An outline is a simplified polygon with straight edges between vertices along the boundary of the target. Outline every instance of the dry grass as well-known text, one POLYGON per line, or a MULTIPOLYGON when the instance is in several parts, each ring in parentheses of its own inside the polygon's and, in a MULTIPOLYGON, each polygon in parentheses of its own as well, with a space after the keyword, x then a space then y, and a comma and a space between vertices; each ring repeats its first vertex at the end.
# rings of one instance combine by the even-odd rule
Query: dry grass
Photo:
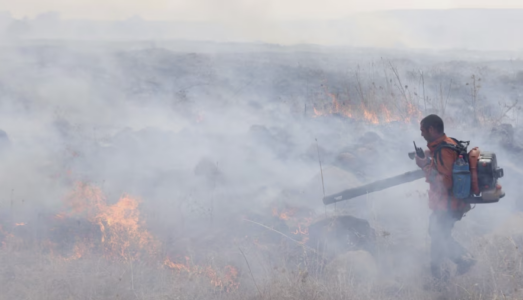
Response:
MULTIPOLYGON (((522 240, 515 237, 487 236, 475 239, 472 250, 479 260, 472 272, 460 277, 454 277, 450 284, 438 290, 428 290, 424 287, 429 281, 427 264, 422 263, 411 270, 410 274, 395 274, 394 270, 384 271, 386 266, 383 262, 395 257, 394 251, 382 241, 377 261, 379 272, 376 277, 363 277, 361 265, 353 265, 359 272, 329 273, 314 274, 305 268, 304 264, 282 267, 271 265, 268 261, 259 272, 260 262, 247 255, 254 268, 252 275, 245 265, 237 265, 240 270, 238 278, 240 284, 237 290, 227 292, 214 288, 206 277, 168 269, 159 261, 155 263, 140 261, 131 262, 108 260, 91 254, 76 260, 67 261, 62 258, 33 249, 20 250, 4 246, 0 251, 0 299, 192 299, 297 299, 314 300, 343 299, 495 299, 523 299, 523 253, 520 247, 522 240), (253 277, 258 287, 254 285, 253 277)), ((274 251, 271 255, 274 262, 286 258, 274 251)), ((428 257, 428 253, 420 253, 421 257, 428 257)))

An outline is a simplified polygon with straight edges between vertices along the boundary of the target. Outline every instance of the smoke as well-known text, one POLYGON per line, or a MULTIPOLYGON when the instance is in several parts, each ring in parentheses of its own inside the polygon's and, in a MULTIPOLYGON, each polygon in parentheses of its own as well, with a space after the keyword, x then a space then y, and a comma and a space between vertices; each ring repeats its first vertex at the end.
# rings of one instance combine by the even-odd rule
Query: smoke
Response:
MULTIPOLYGON (((491 140, 488 130, 497 124, 484 123, 484 131, 473 130, 474 118, 470 117, 474 111, 489 120, 511 123, 516 130, 513 140, 520 143, 520 122, 517 105, 508 111, 504 105, 519 97, 519 89, 505 89, 507 82, 518 83, 519 77, 505 62, 489 61, 489 53, 475 60, 451 53, 435 55, 393 51, 352 49, 343 54, 331 48, 309 47, 273 47, 265 45, 234 45, 207 43, 159 43, 45 42, 27 40, 4 44, 0 53, 4 63, 0 69, 0 127, 6 134, 1 145, 0 209, 13 215, 14 221, 32 223, 40 212, 59 213, 64 207, 63 200, 77 182, 91 183, 104 191, 109 206, 118 202, 123 194, 142 199, 140 208, 151 231, 165 241, 174 240, 181 249, 184 245, 214 247, 213 242, 244 233, 252 235, 267 228, 245 226, 240 220, 244 217, 262 222, 273 218, 273 211, 297 208, 309 211, 319 218, 337 211, 367 220, 378 233, 391 235, 390 253, 397 273, 409 277, 417 276, 423 256, 429 215, 426 196, 427 184, 421 180, 327 207, 322 205, 323 189, 327 195, 347 188, 415 169, 415 165, 406 155, 412 150, 412 140, 423 146, 418 127, 419 116, 433 112, 443 114, 449 136, 470 140, 483 149, 497 152, 501 166, 509 165, 517 152, 491 140), (476 102, 471 102, 471 74, 483 78, 476 102), (351 116, 338 107, 351 106, 351 116), (493 99, 508 99, 498 105, 493 99), (188 54, 187 49, 203 49, 188 54)), ((520 175, 508 169, 502 183, 508 195, 500 203, 476 207, 459 225, 476 230, 478 235, 487 233, 516 209, 520 175)))

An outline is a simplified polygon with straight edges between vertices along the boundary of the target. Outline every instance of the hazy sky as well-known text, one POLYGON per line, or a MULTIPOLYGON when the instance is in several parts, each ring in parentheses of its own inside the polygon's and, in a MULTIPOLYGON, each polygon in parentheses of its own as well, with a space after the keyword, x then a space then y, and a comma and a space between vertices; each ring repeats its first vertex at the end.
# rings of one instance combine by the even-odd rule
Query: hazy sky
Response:
POLYGON ((523 8, 523 0, 0 0, 0 11, 10 11, 14 17, 32 17, 37 14, 50 11, 59 11, 63 18, 114 19, 127 18, 134 15, 138 15, 146 19, 181 20, 210 20, 236 18, 242 19, 254 17, 266 19, 326 19, 343 17, 355 12, 378 10, 401 9, 438 9, 461 8, 523 8))

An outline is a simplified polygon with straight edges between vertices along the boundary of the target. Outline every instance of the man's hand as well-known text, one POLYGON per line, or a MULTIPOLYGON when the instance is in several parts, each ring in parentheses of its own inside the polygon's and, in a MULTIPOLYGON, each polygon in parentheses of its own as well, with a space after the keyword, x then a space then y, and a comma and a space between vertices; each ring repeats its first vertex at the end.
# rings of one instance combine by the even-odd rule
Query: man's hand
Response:
POLYGON ((430 162, 430 158, 429 160, 430 155, 430 151, 426 150, 425 152, 425 156, 424 158, 420 158, 420 157, 416 155, 415 160, 418 167, 423 168, 429 164, 430 162))

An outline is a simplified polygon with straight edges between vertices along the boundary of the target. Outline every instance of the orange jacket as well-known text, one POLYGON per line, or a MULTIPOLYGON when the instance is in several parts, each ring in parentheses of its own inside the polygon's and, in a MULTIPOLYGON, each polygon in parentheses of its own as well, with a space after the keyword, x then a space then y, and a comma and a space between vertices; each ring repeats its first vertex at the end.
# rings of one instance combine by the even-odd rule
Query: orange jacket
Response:
POLYGON ((425 171, 426 181, 430 184, 429 195, 429 208, 434 211, 445 211, 450 209, 452 211, 461 211, 465 212, 470 210, 470 205, 454 197, 451 192, 453 184, 452 175, 453 163, 458 157, 456 152, 447 148, 443 148, 441 151, 441 161, 438 156, 438 162, 435 162, 434 158, 434 152, 442 141, 451 144, 456 144, 456 142, 445 135, 432 142, 427 144, 432 158, 431 163, 422 169, 425 171))

